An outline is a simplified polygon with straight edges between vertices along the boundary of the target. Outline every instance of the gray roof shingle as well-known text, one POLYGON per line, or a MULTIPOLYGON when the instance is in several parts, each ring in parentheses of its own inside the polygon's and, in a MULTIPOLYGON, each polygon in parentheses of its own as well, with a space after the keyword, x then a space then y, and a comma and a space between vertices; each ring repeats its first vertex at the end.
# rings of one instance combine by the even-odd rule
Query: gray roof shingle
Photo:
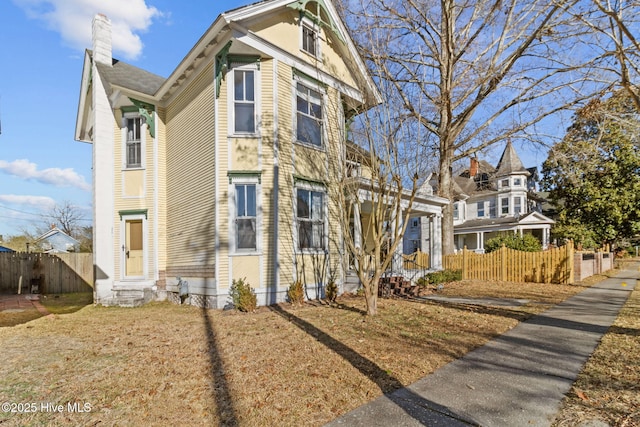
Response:
MULTIPOLYGON (((111 67, 105 64, 98 63, 96 64, 101 77, 109 83, 118 86, 128 89, 151 96, 155 95, 166 79, 162 77, 116 59, 114 59, 111 67)), ((90 55, 93 52, 89 51, 90 55)))

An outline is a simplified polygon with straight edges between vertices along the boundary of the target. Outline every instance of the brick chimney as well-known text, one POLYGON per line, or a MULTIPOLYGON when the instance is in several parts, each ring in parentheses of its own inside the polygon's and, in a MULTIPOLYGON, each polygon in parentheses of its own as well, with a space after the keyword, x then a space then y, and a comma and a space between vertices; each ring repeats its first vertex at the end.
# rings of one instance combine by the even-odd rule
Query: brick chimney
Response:
POLYGON ((470 163, 469 174, 470 178, 474 178, 477 174, 479 170, 479 163, 476 157, 474 157, 470 159, 470 163))
POLYGON ((112 42, 111 23, 107 16, 98 13, 94 18, 92 24, 93 57, 95 62, 107 65, 112 66, 112 42))

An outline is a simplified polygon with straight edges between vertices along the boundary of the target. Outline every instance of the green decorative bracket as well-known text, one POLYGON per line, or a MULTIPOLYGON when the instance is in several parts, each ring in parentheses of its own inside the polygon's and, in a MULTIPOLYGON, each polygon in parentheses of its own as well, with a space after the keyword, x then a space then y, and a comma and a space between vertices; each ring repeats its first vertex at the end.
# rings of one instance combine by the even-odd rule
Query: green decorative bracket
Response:
POLYGON ((154 115, 155 107, 151 104, 131 98, 129 98, 130 100, 138 110, 138 112, 145 120, 148 126, 149 131, 152 137, 155 137, 155 117, 154 115))
POLYGON ((342 35, 337 24, 331 17, 323 0, 298 0, 286 5, 290 8, 299 11, 301 15, 309 19, 318 25, 328 29, 333 32, 338 39, 346 45, 346 41, 342 35), (310 3, 315 3, 316 8, 315 12, 306 6, 310 3), (321 10, 329 18, 329 22, 323 21, 321 14, 321 10))
POLYGON ((229 67, 229 52, 232 42, 233 41, 229 41, 220 51, 215 58, 215 72, 216 94, 216 98, 218 98, 220 94, 221 83, 229 67))
POLYGON ((261 57, 257 55, 248 56, 244 55, 228 55, 228 60, 229 64, 239 63, 240 64, 256 64, 258 70, 260 70, 260 63, 261 57))

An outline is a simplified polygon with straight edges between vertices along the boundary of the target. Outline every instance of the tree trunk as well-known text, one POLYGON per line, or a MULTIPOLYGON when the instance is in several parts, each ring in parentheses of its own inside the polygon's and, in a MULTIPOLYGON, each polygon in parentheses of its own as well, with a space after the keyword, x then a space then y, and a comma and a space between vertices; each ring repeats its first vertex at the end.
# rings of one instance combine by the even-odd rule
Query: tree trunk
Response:
POLYGON ((377 307, 378 291, 377 287, 373 281, 375 277, 370 279, 368 284, 363 283, 363 286, 365 297, 367 311, 367 315, 372 316, 377 314, 377 307))

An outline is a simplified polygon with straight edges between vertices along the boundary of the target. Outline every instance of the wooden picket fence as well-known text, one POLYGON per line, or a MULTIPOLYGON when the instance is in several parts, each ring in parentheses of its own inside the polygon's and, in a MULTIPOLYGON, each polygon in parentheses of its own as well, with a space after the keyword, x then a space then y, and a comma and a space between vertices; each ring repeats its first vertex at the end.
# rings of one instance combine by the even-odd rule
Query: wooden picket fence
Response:
POLYGON ((31 292, 31 285, 37 284, 39 293, 53 294, 77 292, 92 292, 94 282, 93 263, 93 257, 91 253, 70 253, 52 254, 15 252, 13 253, 0 253, 0 293, 25 294, 31 292))
POLYGON ((481 254, 465 249, 459 254, 447 255, 443 257, 443 268, 450 270, 462 270, 462 279, 546 283, 558 283, 565 284, 574 282, 574 247, 571 241, 564 246, 539 252, 526 252, 509 249, 505 247, 491 253, 481 254))
POLYGON ((429 262, 429 254, 422 252, 418 249, 417 251, 411 254, 407 255, 403 255, 403 263, 405 269, 427 269, 430 267, 429 262))

